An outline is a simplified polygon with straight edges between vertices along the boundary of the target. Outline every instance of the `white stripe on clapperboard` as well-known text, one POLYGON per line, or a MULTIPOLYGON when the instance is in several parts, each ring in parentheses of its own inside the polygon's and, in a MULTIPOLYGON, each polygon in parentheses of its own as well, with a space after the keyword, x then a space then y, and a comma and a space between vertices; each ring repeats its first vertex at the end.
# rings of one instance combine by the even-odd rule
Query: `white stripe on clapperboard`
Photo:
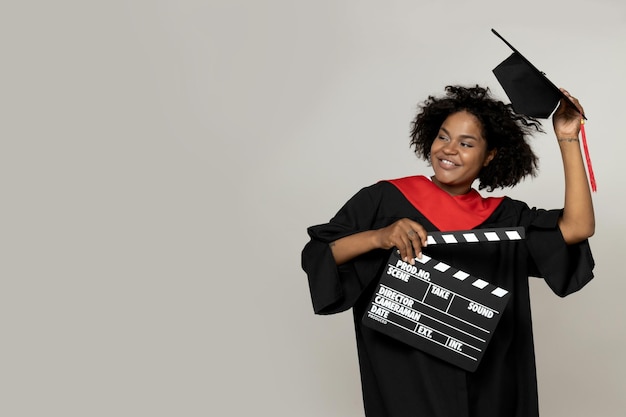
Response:
MULTIPOLYGON (((443 273, 452 267, 440 261, 436 261, 438 262, 433 268, 443 273)), ((479 278, 478 278, 471 284, 479 289, 483 289, 490 284, 489 283, 479 278)), ((490 293, 496 296, 501 298, 509 292, 501 287, 497 287, 490 293)), ((461 270, 459 270, 454 274, 452 276, 460 280, 464 280, 471 275, 461 270)), ((415 261, 425 264, 432 260, 432 258, 422 254, 422 258, 415 258, 415 261)), ((461 295, 458 295, 461 297, 472 302, 476 300, 472 300, 461 295)), ((499 314, 499 312, 488 307, 484 306, 486 308, 488 308, 499 314)), ((450 290, 446 288, 446 290, 450 290)))

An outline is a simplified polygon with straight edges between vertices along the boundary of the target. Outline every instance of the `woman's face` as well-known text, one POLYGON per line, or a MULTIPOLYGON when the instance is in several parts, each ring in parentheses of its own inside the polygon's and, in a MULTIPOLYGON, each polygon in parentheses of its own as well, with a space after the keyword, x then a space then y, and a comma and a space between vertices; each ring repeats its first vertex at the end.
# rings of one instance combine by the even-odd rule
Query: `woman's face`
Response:
POLYGON ((445 191, 452 195, 464 194, 470 191, 472 184, 477 177, 481 169, 489 163, 495 155, 495 149, 488 152, 487 147, 487 142, 483 135, 482 125, 474 115, 465 111, 461 111, 452 114, 444 121, 431 147, 431 161, 434 172, 433 182, 445 191))

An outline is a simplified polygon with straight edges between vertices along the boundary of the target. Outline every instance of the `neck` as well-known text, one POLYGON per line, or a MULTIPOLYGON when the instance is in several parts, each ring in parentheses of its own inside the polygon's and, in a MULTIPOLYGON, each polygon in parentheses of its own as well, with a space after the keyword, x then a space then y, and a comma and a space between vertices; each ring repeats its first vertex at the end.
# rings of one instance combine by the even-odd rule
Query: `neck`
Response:
POLYGON ((472 189, 470 185, 470 187, 462 186, 449 186, 442 183, 433 175, 430 180, 441 189, 446 192, 452 196, 463 195, 469 193, 472 189))

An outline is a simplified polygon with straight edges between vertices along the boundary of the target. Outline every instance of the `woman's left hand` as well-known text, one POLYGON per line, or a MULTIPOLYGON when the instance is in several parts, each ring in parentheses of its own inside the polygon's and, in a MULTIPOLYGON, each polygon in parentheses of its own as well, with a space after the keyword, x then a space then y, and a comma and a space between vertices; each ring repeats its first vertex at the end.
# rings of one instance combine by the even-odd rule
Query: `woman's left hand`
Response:
POLYGON ((575 109, 566 101, 562 99, 557 109, 552 118, 554 130, 557 138, 577 138, 580 130, 582 116, 584 112, 582 107, 577 99, 564 89, 559 89, 576 105, 577 109, 575 109))

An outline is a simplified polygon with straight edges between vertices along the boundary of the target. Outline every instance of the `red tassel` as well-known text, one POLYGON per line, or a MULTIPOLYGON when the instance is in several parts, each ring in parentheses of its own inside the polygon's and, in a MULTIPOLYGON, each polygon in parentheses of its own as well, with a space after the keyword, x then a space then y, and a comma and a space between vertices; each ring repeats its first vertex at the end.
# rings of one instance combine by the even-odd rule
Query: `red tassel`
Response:
POLYGON ((588 149, 586 135, 584 125, 584 118, 581 122, 581 132, 583 143, 583 147, 585 155, 586 162, 587 168, 589 174, 589 178, 592 191, 595 192, 597 191, 597 187, 596 182, 588 149))

